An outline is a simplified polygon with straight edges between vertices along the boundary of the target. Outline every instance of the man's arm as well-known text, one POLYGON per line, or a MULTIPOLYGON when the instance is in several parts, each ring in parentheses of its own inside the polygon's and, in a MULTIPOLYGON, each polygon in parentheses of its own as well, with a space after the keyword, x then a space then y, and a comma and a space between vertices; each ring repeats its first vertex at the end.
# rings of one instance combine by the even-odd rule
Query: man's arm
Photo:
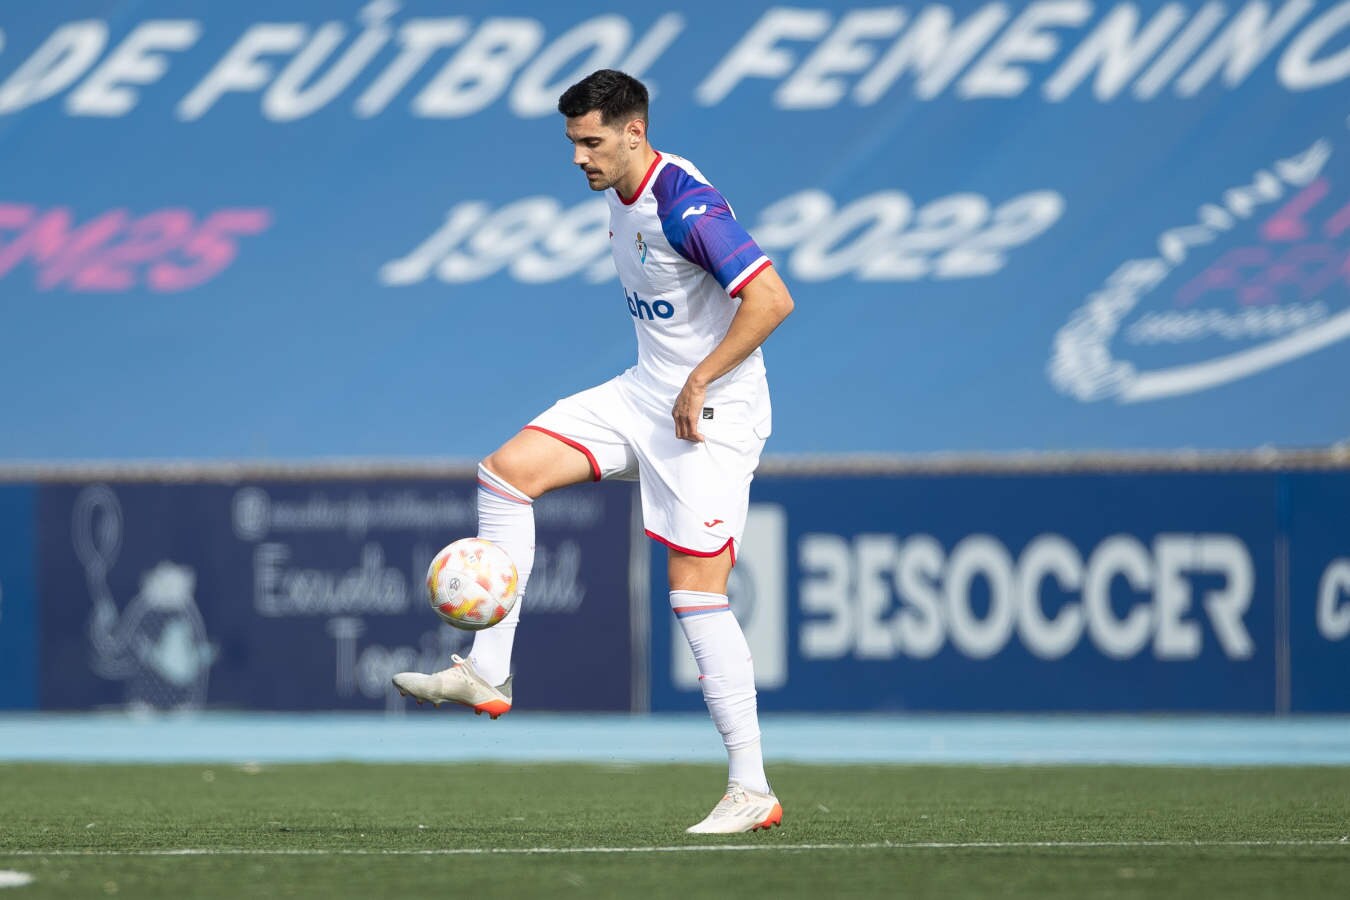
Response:
POLYGON ((740 305, 723 339, 706 358, 693 369, 676 400, 672 411, 677 437, 694 442, 704 441, 698 426, 708 386, 743 362, 755 349, 759 347, 795 307, 786 285, 771 265, 761 272, 740 291, 740 305))

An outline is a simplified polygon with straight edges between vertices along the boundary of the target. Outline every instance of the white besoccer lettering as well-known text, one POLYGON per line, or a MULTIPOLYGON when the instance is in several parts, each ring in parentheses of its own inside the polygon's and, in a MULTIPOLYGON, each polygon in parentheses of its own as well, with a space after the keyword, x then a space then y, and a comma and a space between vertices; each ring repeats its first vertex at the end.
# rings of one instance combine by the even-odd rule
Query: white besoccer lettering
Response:
POLYGON ((162 54, 150 52, 156 50, 181 51, 195 45, 201 33, 201 24, 193 20, 151 20, 138 25, 106 58, 67 99, 66 108, 72 115, 104 116, 113 117, 125 115, 137 105, 138 95, 129 85, 149 85, 161 79, 168 69, 168 62, 162 54))
POLYGON ((1250 607, 1254 591, 1254 571, 1252 561, 1245 545, 1233 535, 1207 534, 1197 536, 1196 567, 1198 571, 1223 574, 1225 581, 1223 587, 1206 595, 1203 601, 1205 611, 1217 638, 1226 656, 1231 659, 1250 659, 1254 652, 1254 644, 1242 620, 1250 607))
POLYGON ((86 20, 64 24, 52 33, 0 86, 0 114, 12 113, 54 96, 77 80, 101 54, 107 42, 108 31, 106 23, 100 20, 86 20))
POLYGON ((1340 641, 1350 637, 1350 559, 1335 559, 1325 570, 1319 584, 1316 611, 1316 625, 1319 634, 1328 641, 1340 641))
POLYGON ((1154 587, 1153 565, 1147 549, 1135 538, 1125 535, 1115 535, 1103 541, 1090 558, 1084 579, 1083 600, 1088 632, 1095 646, 1106 655, 1115 659, 1128 659, 1138 654, 1145 645, 1154 624, 1151 609, 1142 602, 1135 602, 1123 618, 1118 618, 1113 610, 1111 591, 1113 580, 1122 576, 1137 597, 1154 587))
POLYGON ((1040 586, 1052 578, 1063 592, 1081 592, 1084 570, 1082 559, 1073 545, 1059 535, 1041 535, 1032 541, 1022 553, 1018 567, 1017 593, 1019 597, 1018 612, 1018 632, 1025 646, 1036 656, 1043 659, 1056 659, 1065 655, 1077 645, 1084 631, 1085 619, 1081 603, 1066 602, 1054 617, 1047 617, 1040 586))
POLYGON ((804 621, 801 627, 800 651, 806 659, 833 659, 845 656, 856 643, 854 605, 850 590, 852 578, 852 552, 849 542, 837 535, 821 534, 806 534, 799 543, 799 563, 801 571, 800 600, 804 621))
POLYGON ((945 555, 941 544, 930 535, 917 535, 905 541, 896 568, 896 581, 898 597, 902 604, 894 619, 898 647, 909 657, 921 659, 931 658, 941 650, 945 640, 945 625, 941 587, 941 575, 945 555))
POLYGON ((1194 570, 1198 561, 1195 542, 1189 535, 1160 535, 1154 542, 1154 555, 1156 562, 1154 655, 1159 659, 1190 659, 1199 655, 1201 640, 1199 626, 1192 620, 1185 618, 1191 606, 1190 582, 1184 576, 1184 572, 1194 570))
MULTIPOLYGON (((1224 534, 1158 535, 1151 549, 1130 535, 1111 535, 1102 541, 1085 560, 1064 537, 1047 533, 1033 538, 1016 561, 999 540, 989 535, 968 535, 946 556, 934 537, 919 534, 904 540, 889 534, 861 534, 850 539, 828 534, 808 534, 798 544, 803 622, 799 645, 805 658, 880 660, 899 657, 928 658, 938 654, 947 640, 965 657, 984 660, 1003 652, 1015 635, 1032 654, 1046 661, 1061 658, 1080 646, 1085 635, 1098 652, 1112 659, 1130 659, 1145 651, 1152 639, 1154 657, 1163 660, 1195 659, 1201 654, 1203 637, 1192 596, 1191 575, 1221 576, 1222 586, 1205 592, 1199 605, 1212 628, 1220 650, 1228 659, 1250 659, 1256 649, 1244 621, 1255 591, 1251 556, 1240 538, 1224 534), (1052 582, 1060 599, 1050 614, 1052 582)), ((1338 590, 1350 590, 1350 564, 1347 560, 1343 581, 1324 578, 1318 617, 1350 631, 1350 604, 1335 606, 1338 590)))
POLYGON ((891 631, 885 624, 890 612, 892 591, 889 580, 897 556, 898 542, 895 536, 887 534, 866 534, 859 536, 853 543, 853 562, 856 567, 856 595, 857 611, 853 640, 854 656, 864 659, 887 659, 897 655, 897 646, 891 631))
POLYGON ((1013 562, 1005 547, 996 539, 987 535, 972 535, 962 540, 953 550, 944 574, 944 595, 950 636, 955 647, 970 658, 983 659, 995 655, 1005 646, 1012 634, 1018 605, 1013 596, 1013 562), (973 582, 977 577, 984 581, 988 591, 988 609, 983 619, 977 616, 971 604, 973 582))

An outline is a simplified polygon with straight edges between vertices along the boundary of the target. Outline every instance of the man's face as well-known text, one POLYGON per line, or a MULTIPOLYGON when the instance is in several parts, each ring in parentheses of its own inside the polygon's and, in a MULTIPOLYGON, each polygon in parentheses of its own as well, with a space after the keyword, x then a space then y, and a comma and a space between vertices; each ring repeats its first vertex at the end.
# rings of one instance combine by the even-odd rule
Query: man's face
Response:
POLYGON ((627 173, 634 154, 633 135, 628 134, 633 123, 608 125, 603 124, 601 114, 597 109, 580 116, 566 118, 566 135, 574 146, 573 162, 582 169, 592 190, 603 191, 622 181, 627 173))

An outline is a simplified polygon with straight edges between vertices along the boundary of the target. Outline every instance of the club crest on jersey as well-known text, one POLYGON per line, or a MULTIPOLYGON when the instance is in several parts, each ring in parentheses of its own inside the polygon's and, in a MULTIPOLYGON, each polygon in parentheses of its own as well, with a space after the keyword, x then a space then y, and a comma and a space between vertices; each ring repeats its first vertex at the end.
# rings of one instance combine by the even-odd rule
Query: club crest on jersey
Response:
POLYGON ((647 257, 647 245, 641 232, 636 233, 636 248, 640 258, 640 263, 644 265, 647 257))

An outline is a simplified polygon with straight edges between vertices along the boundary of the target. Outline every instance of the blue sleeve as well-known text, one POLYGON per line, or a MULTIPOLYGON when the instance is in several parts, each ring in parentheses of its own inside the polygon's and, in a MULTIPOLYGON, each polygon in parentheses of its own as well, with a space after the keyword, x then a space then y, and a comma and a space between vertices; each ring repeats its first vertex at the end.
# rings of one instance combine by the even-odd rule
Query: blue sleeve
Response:
POLYGON ((679 166, 667 165, 658 175, 653 190, 664 235, 676 252, 712 275, 732 296, 768 263, 764 253, 736 219, 722 195, 710 185, 695 178, 679 166))

